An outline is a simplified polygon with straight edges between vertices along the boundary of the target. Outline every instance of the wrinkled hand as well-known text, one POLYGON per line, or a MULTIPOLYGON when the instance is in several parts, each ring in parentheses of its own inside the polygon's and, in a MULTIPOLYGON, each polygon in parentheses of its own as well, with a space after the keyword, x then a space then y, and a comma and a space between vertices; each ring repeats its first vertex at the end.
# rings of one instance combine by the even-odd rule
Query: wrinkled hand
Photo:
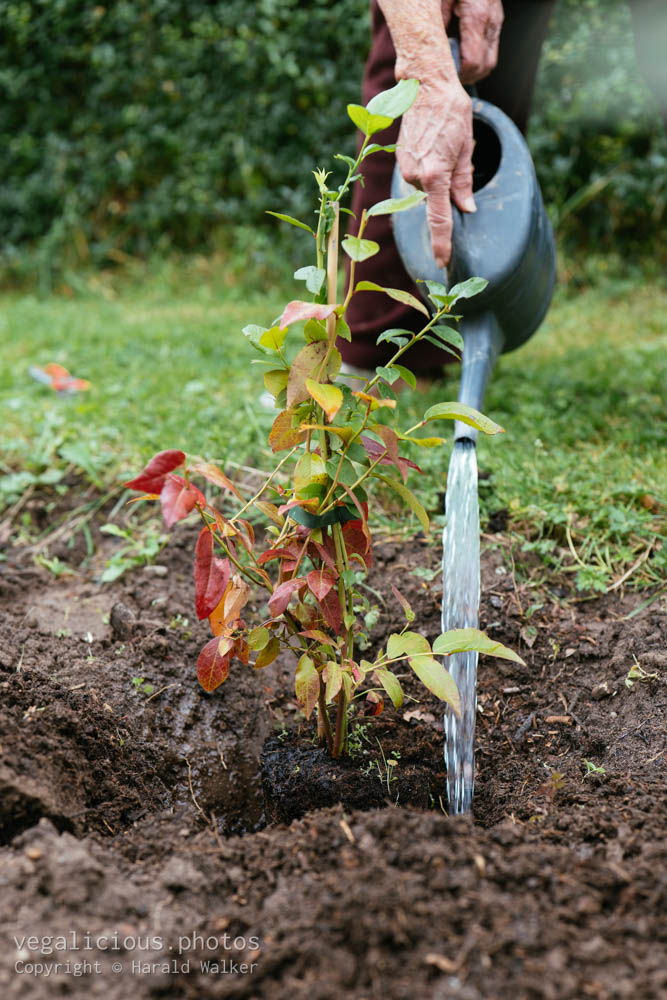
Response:
POLYGON ((403 118, 397 148, 397 162, 405 180, 426 191, 428 198, 426 203, 433 250, 438 266, 443 267, 449 262, 451 250, 452 212, 450 197, 461 211, 472 212, 476 211, 472 191, 472 102, 461 85, 456 80, 452 83, 440 81, 436 83, 423 82, 414 105, 403 118))
POLYGON ((447 26, 453 12, 459 19, 461 58, 460 80, 465 84, 471 84, 487 76, 496 66, 498 54, 498 45, 504 17, 503 6, 501 0, 443 0, 442 5, 443 22, 447 26))

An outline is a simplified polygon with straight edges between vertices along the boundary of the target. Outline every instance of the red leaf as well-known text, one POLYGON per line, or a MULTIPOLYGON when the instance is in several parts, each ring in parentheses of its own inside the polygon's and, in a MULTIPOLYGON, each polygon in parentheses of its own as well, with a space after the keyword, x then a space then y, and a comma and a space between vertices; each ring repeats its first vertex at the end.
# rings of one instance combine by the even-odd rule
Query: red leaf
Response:
MULTIPOLYGON (((322 561, 335 573, 337 573, 333 543, 331 539, 327 536, 324 545, 315 541, 311 541, 309 545, 309 549, 314 547, 322 561)), ((309 553, 313 559, 312 553, 309 553)))
MULTIPOLYGON (((389 454, 380 460, 380 465, 395 465, 398 469, 405 483, 409 468, 414 469, 423 475, 423 470, 411 460, 397 455, 397 461, 392 460, 389 454)), ((364 435, 361 435, 361 443, 369 456, 374 462, 387 448, 383 445, 364 435)))
POLYGON ((280 321, 280 330, 284 329, 291 324, 307 319, 325 320, 334 312, 337 307, 336 305, 319 304, 296 300, 292 300, 285 308, 280 321))
POLYGON ((410 622, 414 620, 415 616, 409 603, 404 596, 392 582, 391 584, 391 588, 396 598, 400 604, 405 614, 407 622, 410 622))
POLYGON ((197 617, 201 620, 209 617, 218 605, 230 578, 230 565, 228 559, 221 559, 213 557, 213 537, 208 527, 203 527, 198 539, 195 552, 194 572, 195 592, 195 606, 197 617))
POLYGON ((373 560, 372 553, 367 535, 363 532, 362 520, 354 520, 346 523, 343 527, 342 532, 346 550, 349 556, 356 554, 360 555, 369 569, 373 564, 373 560))
POLYGON ((162 507, 165 523, 168 528, 172 527, 174 523, 186 517, 194 508, 198 504, 205 508, 206 500, 202 493, 192 484, 188 485, 183 477, 168 473, 160 494, 160 500, 162 507))
POLYGON ((292 594, 307 582, 302 578, 296 578, 281 583, 276 589, 269 600, 269 607, 273 617, 277 617, 285 611, 289 603, 292 594))
POLYGON ((294 553, 285 548, 279 548, 277 549, 270 549, 261 554, 258 558, 258 562, 261 566, 274 559, 284 559, 286 558, 292 560, 296 557, 294 553))
POLYGON ((229 673, 230 651, 234 643, 230 637, 215 637, 204 646, 199 655, 197 663, 197 673, 199 681, 205 691, 211 692, 226 680, 229 673))
POLYGON ((376 692, 371 691, 366 694, 366 703, 363 710, 363 714, 366 716, 376 716, 382 713, 384 706, 384 699, 376 692))
POLYGON ((342 611, 338 596, 335 590, 330 590, 326 597, 318 602, 325 621, 335 634, 339 635, 342 625, 342 611))
POLYGON ((159 494, 164 486, 167 474, 171 472, 176 468, 184 464, 186 456, 181 450, 166 450, 155 455, 145 467, 140 475, 124 484, 127 488, 149 493, 159 494))
POLYGON ((336 582, 334 575, 329 571, 325 569, 311 570, 307 575, 308 587, 319 602, 324 599, 336 582))
POLYGON ((244 503, 245 499, 237 488, 221 470, 215 464, 203 462, 195 464, 192 468, 191 472, 200 474, 211 483, 229 491, 238 499, 244 503))
MULTIPOLYGON (((371 538, 367 523, 368 513, 368 507, 367 503, 361 504, 354 494, 345 484, 341 483, 342 488, 351 499, 359 512, 360 518, 357 520, 349 522, 347 526, 352 525, 356 525, 364 535, 366 542, 364 550, 359 550, 366 562, 366 557, 365 553, 370 553, 371 543, 371 538)), ((343 526, 344 533, 346 526, 343 526)))

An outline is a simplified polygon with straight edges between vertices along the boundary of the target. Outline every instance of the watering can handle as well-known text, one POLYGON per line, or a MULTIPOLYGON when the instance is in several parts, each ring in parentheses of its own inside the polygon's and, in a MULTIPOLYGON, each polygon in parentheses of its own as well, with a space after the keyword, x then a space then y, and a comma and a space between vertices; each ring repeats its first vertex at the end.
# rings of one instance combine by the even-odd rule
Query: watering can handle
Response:
MULTIPOLYGON (((449 42, 453 60, 458 75, 460 75, 461 66, 460 43, 458 39, 451 37, 453 38, 449 38, 449 42)), ((477 98, 477 86, 473 84, 471 85, 466 85, 465 88, 470 97, 477 98)))

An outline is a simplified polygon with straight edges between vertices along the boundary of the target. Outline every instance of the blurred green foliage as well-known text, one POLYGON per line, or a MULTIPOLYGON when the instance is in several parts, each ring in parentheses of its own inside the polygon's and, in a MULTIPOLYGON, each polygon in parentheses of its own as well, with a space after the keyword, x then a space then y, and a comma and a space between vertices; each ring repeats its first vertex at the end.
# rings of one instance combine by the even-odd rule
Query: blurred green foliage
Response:
MULTIPOLYGON (((534 107, 528 138, 543 192, 553 221, 569 248, 585 246, 602 251, 620 245, 639 254, 657 250, 663 230, 667 197, 667 141, 657 102, 638 66, 629 4, 623 0, 560 0, 543 50, 534 107)), ((654 3, 644 34, 655 30, 655 44, 643 42, 643 58, 652 62, 642 68, 656 81, 665 80, 664 59, 660 41, 667 38, 667 10, 654 3)), ((667 91, 662 96, 663 115, 667 104, 667 91)))
MULTIPOLYGON (((106 4, 77 0, 11 0, 0 4, 0 257, 5 276, 37 271, 45 285, 67 266, 125 259, 122 255, 209 246, 216 230, 238 224, 276 226, 263 215, 267 207, 303 216, 312 210, 312 166, 330 163, 330 150, 350 152, 355 140, 342 108, 357 99, 368 41, 368 0, 111 0, 106 4)), ((659 119, 636 71, 627 11, 622 0, 561 0, 544 57, 531 139, 539 174, 554 216, 576 242, 592 235, 600 247, 613 237, 637 242, 664 217, 666 149, 659 119)))

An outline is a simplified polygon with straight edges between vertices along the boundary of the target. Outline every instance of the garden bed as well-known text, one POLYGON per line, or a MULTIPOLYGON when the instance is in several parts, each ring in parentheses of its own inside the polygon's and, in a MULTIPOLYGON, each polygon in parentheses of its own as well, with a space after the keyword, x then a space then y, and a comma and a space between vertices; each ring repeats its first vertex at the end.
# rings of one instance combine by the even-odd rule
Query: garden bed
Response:
MULTIPOLYGON (((0 919, 3 928, 0 990, 5 998, 73 995, 150 998, 409 998, 657 998, 666 996, 665 733, 667 698, 664 652, 667 616, 664 598, 640 609, 644 596, 617 593, 589 600, 529 591, 516 578, 501 532, 484 554, 481 628, 521 653, 527 664, 482 658, 480 667, 475 820, 443 815, 442 707, 405 678, 409 699, 398 714, 389 704, 382 715, 361 720, 358 756, 343 765, 358 799, 305 812, 289 826, 267 822, 260 761, 284 750, 303 755, 290 770, 313 758, 298 730, 291 664, 280 660, 261 672, 234 662, 229 679, 211 696, 196 682, 196 657, 208 634, 191 609, 193 533, 185 529, 160 556, 158 563, 100 587, 96 580, 116 541, 100 535, 97 555, 58 580, 35 568, 29 551, 14 546, 0 565, 0 750, 0 919), (53 951, 28 939, 61 935, 81 950, 53 951), (60 962, 62 968, 31 975, 33 963, 60 962), (92 963, 79 978, 66 961, 92 963)), ((370 584, 385 594, 392 579, 411 602, 421 631, 431 639, 440 632, 440 580, 437 548, 418 540, 379 542, 370 584)), ((382 607, 370 641, 380 643, 402 620, 399 606, 382 607)), ((333 801, 313 794, 311 805, 333 801)))

